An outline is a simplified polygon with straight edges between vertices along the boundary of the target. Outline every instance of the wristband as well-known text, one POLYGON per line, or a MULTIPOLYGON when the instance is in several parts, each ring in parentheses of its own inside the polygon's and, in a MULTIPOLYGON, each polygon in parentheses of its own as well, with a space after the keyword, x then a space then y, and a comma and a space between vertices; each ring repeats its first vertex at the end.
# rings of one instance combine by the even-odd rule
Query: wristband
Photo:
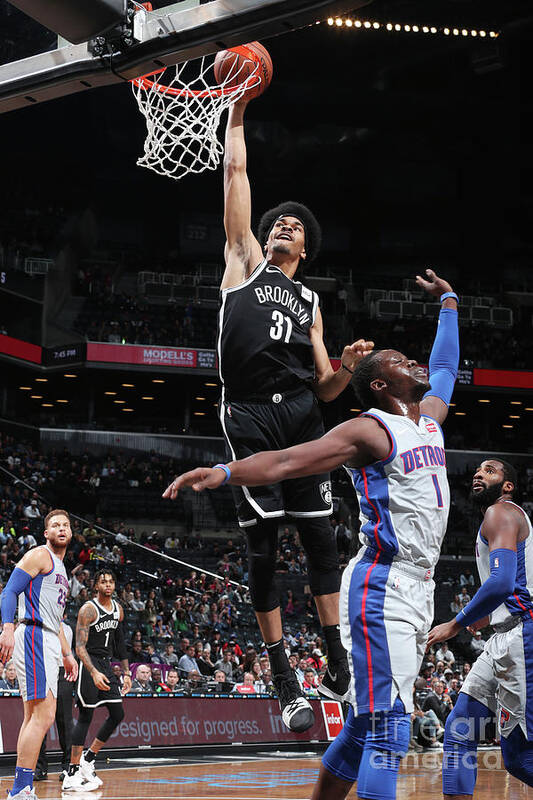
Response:
POLYGON ((215 470, 216 468, 221 469, 226 473, 226 477, 221 485, 223 485, 228 482, 231 477, 231 471, 227 465, 223 464, 218 464, 213 467, 215 470))
POLYGON ((354 370, 352 370, 350 369, 341 362, 341 368, 347 371, 352 375, 354 374, 354 370))
POLYGON ((443 293, 440 297, 440 302, 442 303, 445 299, 450 298, 451 298, 455 299, 457 303, 459 303, 459 299, 457 294, 455 292, 451 291, 452 292, 447 292, 443 293))

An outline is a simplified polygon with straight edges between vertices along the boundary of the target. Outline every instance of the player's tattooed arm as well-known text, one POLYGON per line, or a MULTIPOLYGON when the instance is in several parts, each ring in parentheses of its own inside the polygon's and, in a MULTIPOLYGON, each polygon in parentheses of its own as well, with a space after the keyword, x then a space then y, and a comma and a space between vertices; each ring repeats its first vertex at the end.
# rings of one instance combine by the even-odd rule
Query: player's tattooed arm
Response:
POLYGON ((83 665, 91 675, 96 670, 87 651, 86 646, 89 634, 89 630, 91 623, 95 621, 97 613, 93 603, 85 603, 80 609, 77 620, 76 633, 76 653, 83 665))

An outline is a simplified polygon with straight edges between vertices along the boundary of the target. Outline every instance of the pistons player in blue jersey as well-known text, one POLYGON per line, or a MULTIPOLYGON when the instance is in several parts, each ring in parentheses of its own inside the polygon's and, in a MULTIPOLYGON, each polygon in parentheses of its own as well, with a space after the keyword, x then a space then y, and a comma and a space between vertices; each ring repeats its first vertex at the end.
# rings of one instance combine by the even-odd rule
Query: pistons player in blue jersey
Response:
POLYGON ((62 629, 62 621, 69 587, 63 560, 72 536, 69 514, 57 508, 46 515, 44 535, 47 544, 29 550, 17 564, 1 595, 1 614, 3 629, 0 638, 0 661, 5 663, 12 655, 24 704, 24 717, 17 744, 17 763, 14 783, 7 800, 33 800, 35 796, 33 789, 33 775, 43 739, 55 718, 59 665, 64 665, 66 680, 76 681, 78 667, 62 629), (18 601, 19 626, 14 631, 14 620, 18 601))
POLYGON ((361 548, 344 572, 340 595, 340 628, 350 670, 349 714, 344 728, 325 754, 312 800, 343 800, 356 780, 358 796, 372 800, 395 800, 398 765, 408 746, 410 735, 410 713, 413 709, 412 688, 420 667, 433 614, 433 573, 446 527, 449 508, 449 495, 441 424, 447 416, 459 360, 457 297, 447 282, 427 269, 427 279, 417 276, 418 284, 443 302, 429 364, 429 379, 417 362, 394 350, 379 350, 367 355, 354 370, 354 387, 369 411, 338 426, 318 440, 283 449, 260 453, 211 468, 199 468, 177 478, 164 494, 174 498, 182 486, 191 486, 198 491, 215 488, 227 481, 236 485, 255 486, 313 474, 346 465, 359 500, 361 516, 361 548))
POLYGON ((473 478, 471 497, 483 513, 483 520, 476 539, 476 560, 482 585, 469 603, 449 622, 437 626, 430 632, 429 644, 447 640, 467 626, 471 632, 490 623, 495 631, 472 668, 461 689, 456 705, 446 721, 443 766, 443 792, 445 797, 457 800, 473 795, 477 774, 477 745, 486 726, 496 712, 498 720, 504 764, 509 773, 528 785, 533 787, 533 528, 528 515, 513 499, 518 487, 517 474, 513 466, 498 457, 482 461, 473 478))

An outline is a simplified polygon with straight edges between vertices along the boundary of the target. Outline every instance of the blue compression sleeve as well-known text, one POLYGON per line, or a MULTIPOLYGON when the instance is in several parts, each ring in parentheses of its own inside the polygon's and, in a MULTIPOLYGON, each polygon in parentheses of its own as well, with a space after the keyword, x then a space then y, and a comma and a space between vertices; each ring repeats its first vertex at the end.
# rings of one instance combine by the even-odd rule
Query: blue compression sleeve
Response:
POLYGON ((13 623, 17 603, 18 595, 22 593, 32 579, 30 575, 22 569, 15 567, 1 595, 0 609, 1 617, 3 623, 13 623))
POLYGON ((482 585, 473 598, 457 615, 455 619, 463 627, 470 625, 486 616, 500 605, 513 591, 516 583, 517 557, 516 551, 503 548, 499 548, 490 552, 490 576, 482 585))
POLYGON ((458 314, 457 310, 444 308, 440 311, 437 331, 429 361, 429 380, 431 388, 424 396, 437 396, 448 405, 451 399, 458 369, 459 357, 458 314))

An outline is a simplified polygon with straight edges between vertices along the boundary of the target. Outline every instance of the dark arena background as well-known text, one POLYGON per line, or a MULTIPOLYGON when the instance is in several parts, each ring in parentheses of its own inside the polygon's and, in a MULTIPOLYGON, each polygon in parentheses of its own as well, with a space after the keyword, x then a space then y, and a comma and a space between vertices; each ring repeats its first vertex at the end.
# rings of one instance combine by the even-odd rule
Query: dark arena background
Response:
MULTIPOLYGON (((219 420, 216 330, 224 247, 222 168, 174 181, 137 166, 146 130, 128 83, 121 82, 8 111, 1 116, 0 321, 0 589, 25 551, 42 540, 43 518, 51 507, 66 508, 73 516, 74 539, 65 560, 72 586, 66 616, 74 628, 79 607, 91 596, 94 571, 106 564, 117 572, 117 598, 126 609, 125 631, 130 663, 149 665, 151 678, 124 702, 126 715, 97 764, 104 778, 101 798, 309 799, 324 748, 343 725, 341 704, 320 702, 316 688, 326 668, 326 654, 296 524, 281 520, 277 569, 285 636, 298 674, 313 673, 305 688, 315 709, 316 725, 304 734, 291 734, 282 724, 265 651, 249 600, 246 544, 236 520, 230 487, 200 494, 185 489, 173 504, 160 496, 176 473, 226 460, 219 420), (173 691, 164 683, 168 671, 186 651, 193 644, 199 673, 181 668, 173 691), (229 649, 231 666, 223 683, 214 681, 214 666, 229 649)), ((447 532, 436 574, 436 623, 448 620, 479 587, 473 549, 480 518, 468 498, 473 471, 484 458, 498 454, 516 466, 520 477, 520 504, 533 513, 533 165, 532 161, 533 109, 529 73, 533 39, 533 7, 525 0, 376 0, 353 10, 317 10, 316 18, 280 36, 254 34, 271 53, 275 73, 270 88, 247 107, 246 132, 254 227, 263 211, 288 198, 303 202, 314 211, 323 229, 322 252, 301 279, 320 296, 326 347, 336 370, 344 345, 362 337, 428 364, 439 306, 421 293, 413 279, 430 266, 459 293, 461 364, 445 432, 452 501, 447 532)), ((0 0, 0 66, 56 49, 57 36, 5 0, 0 0)), ((398 798, 440 797, 440 747, 423 747, 414 735, 398 781, 398 798)), ((421 673, 429 686, 436 676, 453 701, 490 630, 475 638, 465 630, 449 644, 455 660, 444 664, 430 651, 421 673)), ((331 520, 343 568, 358 548, 358 507, 348 475, 340 468, 332 474, 334 514, 331 520)), ((504 772, 494 729, 483 746, 475 797, 533 798, 533 791, 504 772)), ((10 789, 22 706, 16 688, 1 675, 0 702, 1 789, 10 789)), ((321 405, 327 430, 362 411, 350 385, 335 401, 321 405)), ((48 736, 49 778, 36 786, 38 797, 59 797, 59 745, 55 725, 48 736)), ((421 706, 430 689, 417 689, 421 706)))

